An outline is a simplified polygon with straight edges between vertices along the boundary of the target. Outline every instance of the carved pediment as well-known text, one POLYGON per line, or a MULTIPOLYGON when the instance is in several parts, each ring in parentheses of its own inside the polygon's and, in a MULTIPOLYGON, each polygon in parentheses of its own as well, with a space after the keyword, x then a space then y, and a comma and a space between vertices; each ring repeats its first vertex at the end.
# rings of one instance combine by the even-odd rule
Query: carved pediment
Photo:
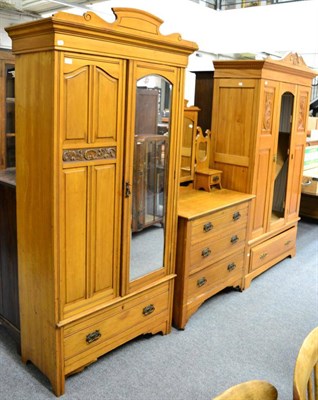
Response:
POLYGON ((279 68, 284 68, 296 70, 300 72, 312 74, 312 79, 317 73, 317 71, 315 71, 307 65, 302 57, 302 56, 297 53, 289 52, 291 53, 289 53, 279 60, 274 60, 270 57, 266 58, 265 62, 266 61, 269 61, 272 65, 276 65, 278 69, 279 68))
MULTIPOLYGON (((115 22, 108 22, 93 12, 89 11, 80 16, 61 11, 53 15, 53 19, 57 21, 62 21, 78 23, 82 24, 87 27, 92 27, 104 30, 123 33, 134 36, 150 36, 156 40, 156 36, 161 40, 173 43, 188 43, 184 41, 179 33, 174 33, 166 35, 162 35, 160 32, 160 28, 164 21, 158 17, 142 10, 130 8, 112 8, 115 18, 115 22)), ((187 42, 190 44, 197 46, 195 43, 187 42)))
POLYGON ((290 52, 280 60, 278 60, 280 63, 292 66, 296 66, 308 68, 302 57, 302 56, 297 53, 290 52))
MULTIPOLYGON (((176 56, 180 55, 179 62, 184 66, 188 60, 184 57, 198 49, 198 45, 195 42, 184 40, 179 33, 165 34, 160 34, 160 28, 163 23, 163 20, 145 11, 132 8, 112 8, 115 18, 114 22, 109 22, 105 20, 97 14, 91 11, 86 12, 82 15, 76 15, 61 11, 48 18, 41 19, 32 23, 26 23, 11 27, 5 28, 12 39, 20 39, 14 41, 13 52, 16 54, 27 51, 32 51, 40 47, 44 49, 77 47, 80 51, 85 45, 81 38, 94 41, 94 52, 101 54, 105 47, 101 46, 101 40, 106 41, 109 43, 117 42, 122 46, 128 45, 132 49, 134 45, 137 52, 140 48, 149 49, 157 49, 166 53, 167 50, 173 52, 176 56), (32 41, 26 38, 32 36, 32 41), (73 40, 67 40, 70 36, 73 40)), ((127 50, 119 49, 123 54, 125 54, 127 50)))

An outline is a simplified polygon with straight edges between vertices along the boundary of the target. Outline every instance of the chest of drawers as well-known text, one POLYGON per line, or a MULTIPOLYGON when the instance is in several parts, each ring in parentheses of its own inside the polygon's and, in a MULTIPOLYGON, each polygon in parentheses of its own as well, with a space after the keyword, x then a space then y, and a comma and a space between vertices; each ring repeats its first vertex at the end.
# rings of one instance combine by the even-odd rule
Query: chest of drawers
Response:
POLYGON ((184 328, 189 318, 206 299, 229 286, 244 288, 244 280, 249 203, 253 196, 233 191, 223 189, 214 191, 209 193, 195 190, 186 190, 180 193, 178 212, 178 230, 176 272, 173 320, 174 326, 180 329, 184 328))

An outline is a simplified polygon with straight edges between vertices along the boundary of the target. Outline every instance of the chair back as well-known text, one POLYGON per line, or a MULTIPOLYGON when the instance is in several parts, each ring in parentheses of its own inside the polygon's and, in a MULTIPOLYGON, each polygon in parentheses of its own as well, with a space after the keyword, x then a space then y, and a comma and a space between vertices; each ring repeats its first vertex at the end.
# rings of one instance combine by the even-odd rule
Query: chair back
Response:
POLYGON ((270 383, 266 381, 258 380, 251 380, 253 381, 244 382, 234 386, 228 389, 224 392, 213 399, 214 400, 277 400, 278 396, 278 393, 275 387, 270 383))
POLYGON ((318 326, 308 334, 300 348, 295 364, 293 384, 293 400, 318 400, 318 326))

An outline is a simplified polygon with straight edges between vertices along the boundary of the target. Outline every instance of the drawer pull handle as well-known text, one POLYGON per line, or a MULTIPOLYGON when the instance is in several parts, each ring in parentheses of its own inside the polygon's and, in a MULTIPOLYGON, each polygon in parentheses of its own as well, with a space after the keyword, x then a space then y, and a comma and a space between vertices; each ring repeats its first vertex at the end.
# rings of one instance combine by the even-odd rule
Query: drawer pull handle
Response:
POLYGON ((285 242, 284 245, 287 246, 293 241, 289 240, 285 242))
POLYGON ((97 330, 91 333, 86 336, 86 340, 87 344, 89 344, 97 340, 101 337, 101 334, 99 330, 97 330))
POLYGON ((203 277, 197 280, 197 287, 201 287, 206 284, 207 280, 205 277, 203 277))
POLYGON ((235 269, 236 268, 236 264, 233 262, 234 263, 230 263, 227 267, 228 271, 231 271, 235 269))
POLYGON ((241 215, 239 211, 235 212, 233 214, 233 220, 236 221, 240 219, 241 215))
POLYGON ((145 316, 149 315, 155 311, 155 308, 153 304, 151 304, 147 305, 147 306, 143 308, 143 315, 145 316))
POLYGON ((267 253, 262 253, 259 258, 262 260, 263 259, 269 254, 267 253))
POLYGON ((209 249, 208 247, 203 249, 201 254, 203 258, 204 257, 208 257, 211 253, 210 247, 209 249))
POLYGON ((213 224, 211 222, 207 222, 209 223, 204 224, 203 229, 204 232, 208 232, 213 229, 213 224))
POLYGON ((239 241, 239 237, 237 235, 233 235, 235 236, 232 236, 230 242, 231 240, 231 244, 234 244, 238 242, 239 241))

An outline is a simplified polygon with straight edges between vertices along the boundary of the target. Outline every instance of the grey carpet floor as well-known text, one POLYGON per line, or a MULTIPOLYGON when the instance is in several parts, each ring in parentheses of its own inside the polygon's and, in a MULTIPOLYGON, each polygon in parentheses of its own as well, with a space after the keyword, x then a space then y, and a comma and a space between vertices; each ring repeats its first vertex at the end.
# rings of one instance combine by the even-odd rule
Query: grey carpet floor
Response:
MULTIPOLYGON (((291 400, 294 363, 301 343, 310 330, 318 325, 318 222, 305 220, 299 223, 296 257, 284 260, 252 281, 250 288, 241 293, 227 289, 205 302, 189 321, 184 331, 172 330, 171 334, 164 336, 159 334, 149 337, 140 337, 107 354, 79 374, 69 377, 66 381, 66 393, 60 399, 71 400, 101 399, 108 400, 208 400, 232 385, 251 379, 265 379, 275 385, 278 390, 280 400, 291 400)), ((55 398, 45 377, 31 364, 25 366, 21 362, 14 343, 4 329, 0 325, 0 399, 14 399, 40 400, 55 398)))

